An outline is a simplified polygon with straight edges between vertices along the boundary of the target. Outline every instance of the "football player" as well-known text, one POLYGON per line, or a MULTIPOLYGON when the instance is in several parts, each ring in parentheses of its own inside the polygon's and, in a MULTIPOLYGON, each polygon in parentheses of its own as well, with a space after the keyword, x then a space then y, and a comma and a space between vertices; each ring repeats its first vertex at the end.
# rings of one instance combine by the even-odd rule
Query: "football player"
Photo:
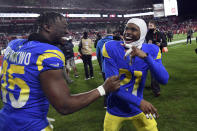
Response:
POLYGON ((49 12, 39 15, 38 20, 39 32, 30 35, 28 39, 18 39, 14 40, 9 43, 4 56, 3 61, 3 66, 1 80, 1 90, 2 98, 4 105, 0 112, 0 131, 47 131, 52 130, 47 119, 47 115, 49 106, 49 103, 60 113, 64 115, 72 113, 77 111, 87 106, 101 96, 102 96, 109 92, 114 91, 119 88, 119 76, 114 76, 106 80, 104 84, 96 89, 81 94, 71 95, 68 87, 65 81, 63 73, 64 68, 65 64, 65 58, 62 52, 56 45, 60 43, 61 38, 67 33, 67 21, 61 14, 53 12, 49 12))
POLYGON ((162 64, 161 57, 161 52, 158 46, 152 44, 148 44, 144 43, 145 38, 147 31, 147 27, 145 22, 141 19, 135 18, 131 18, 127 23, 123 34, 124 42, 120 41, 112 41, 108 42, 103 46, 104 66, 106 78, 115 75, 120 75, 121 85, 120 89, 118 91, 110 93, 108 97, 107 106, 107 110, 104 122, 104 131, 117 131, 121 128, 122 122, 128 120, 132 122, 135 127, 138 131, 157 131, 157 124, 154 118, 158 117, 157 109, 149 102, 143 99, 143 91, 145 84, 148 69, 158 82, 165 85, 168 81, 169 77, 168 73, 162 64), (130 47, 129 49, 125 47, 130 47))

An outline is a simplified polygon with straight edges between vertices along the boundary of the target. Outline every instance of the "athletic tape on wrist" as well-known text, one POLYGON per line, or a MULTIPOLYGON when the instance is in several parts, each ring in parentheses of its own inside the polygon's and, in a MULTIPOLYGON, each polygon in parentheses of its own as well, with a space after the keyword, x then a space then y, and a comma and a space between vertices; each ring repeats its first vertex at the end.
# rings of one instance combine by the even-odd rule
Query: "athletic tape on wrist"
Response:
POLYGON ((102 84, 101 86, 97 87, 98 92, 99 90, 100 96, 104 96, 106 93, 105 94, 105 89, 104 88, 102 84))

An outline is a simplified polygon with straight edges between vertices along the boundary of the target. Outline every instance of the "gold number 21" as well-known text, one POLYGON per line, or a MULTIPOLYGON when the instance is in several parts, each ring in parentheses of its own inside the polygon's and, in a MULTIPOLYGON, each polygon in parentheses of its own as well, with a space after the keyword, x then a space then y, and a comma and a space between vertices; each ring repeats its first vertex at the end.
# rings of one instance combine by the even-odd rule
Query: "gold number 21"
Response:
MULTIPOLYGON (((132 75, 131 72, 126 69, 119 69, 119 73, 120 75, 125 74, 125 77, 122 81, 121 79, 120 85, 124 85, 128 84, 131 80, 132 79, 132 75)), ((139 87, 140 81, 141 83, 142 72, 140 71, 134 71, 134 76, 136 77, 135 82, 133 89, 132 94, 137 96, 137 90, 139 87)))

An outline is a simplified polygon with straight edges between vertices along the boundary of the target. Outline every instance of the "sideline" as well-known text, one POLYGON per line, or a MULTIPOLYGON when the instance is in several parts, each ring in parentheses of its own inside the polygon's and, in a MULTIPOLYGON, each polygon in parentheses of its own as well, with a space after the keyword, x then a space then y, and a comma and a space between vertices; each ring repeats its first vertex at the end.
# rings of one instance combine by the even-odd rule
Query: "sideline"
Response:
MULTIPOLYGON (((188 39, 185 39, 176 41, 172 42, 169 42, 168 45, 171 45, 179 43, 186 42, 187 40, 188 39)), ((96 54, 94 51, 92 58, 92 60, 96 60, 97 59, 96 54)), ((76 59, 75 62, 77 64, 82 63, 82 60, 80 59, 76 59)), ((1 71, 1 65, 2 61, 0 61, 1 62, 0 65, 0 73, 1 71)), ((197 38, 193 38, 191 39, 192 41, 196 39, 197 38)))
MULTIPOLYGON (((171 45, 184 42, 187 42, 187 39, 182 39, 184 40, 173 41, 175 42, 169 42, 168 45, 171 45)), ((75 60, 76 65, 77 64, 82 63, 82 60, 80 59, 76 59, 78 60, 75 60)), ((93 55, 92 58, 92 60, 96 60, 97 58, 97 57, 93 55)), ((190 40, 195 40, 197 38, 193 38, 190 40)))
MULTIPOLYGON (((171 45, 184 42, 187 42, 187 39, 182 39, 184 40, 173 41, 175 42, 169 42, 168 45, 171 45)), ((196 39, 197 38, 193 38, 191 39, 192 41, 196 39)))

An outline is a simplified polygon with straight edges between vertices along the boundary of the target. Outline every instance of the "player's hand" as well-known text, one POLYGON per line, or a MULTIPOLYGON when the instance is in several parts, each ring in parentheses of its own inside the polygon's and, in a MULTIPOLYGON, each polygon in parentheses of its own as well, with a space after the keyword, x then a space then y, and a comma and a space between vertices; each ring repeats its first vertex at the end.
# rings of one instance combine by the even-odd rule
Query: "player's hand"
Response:
POLYGON ((132 46, 131 58, 132 57, 137 56, 143 59, 147 57, 147 54, 141 50, 134 46, 132 46))
POLYGON ((158 115, 157 110, 152 104, 145 100, 142 100, 140 104, 140 109, 143 111, 147 118, 152 118, 153 115, 153 117, 158 118, 159 117, 159 113, 158 115), (152 116, 151 115, 152 113, 152 116))
POLYGON ((106 94, 110 92, 116 91, 116 90, 120 88, 120 77, 118 76, 114 76, 107 78, 104 83, 103 86, 105 90, 106 94))

